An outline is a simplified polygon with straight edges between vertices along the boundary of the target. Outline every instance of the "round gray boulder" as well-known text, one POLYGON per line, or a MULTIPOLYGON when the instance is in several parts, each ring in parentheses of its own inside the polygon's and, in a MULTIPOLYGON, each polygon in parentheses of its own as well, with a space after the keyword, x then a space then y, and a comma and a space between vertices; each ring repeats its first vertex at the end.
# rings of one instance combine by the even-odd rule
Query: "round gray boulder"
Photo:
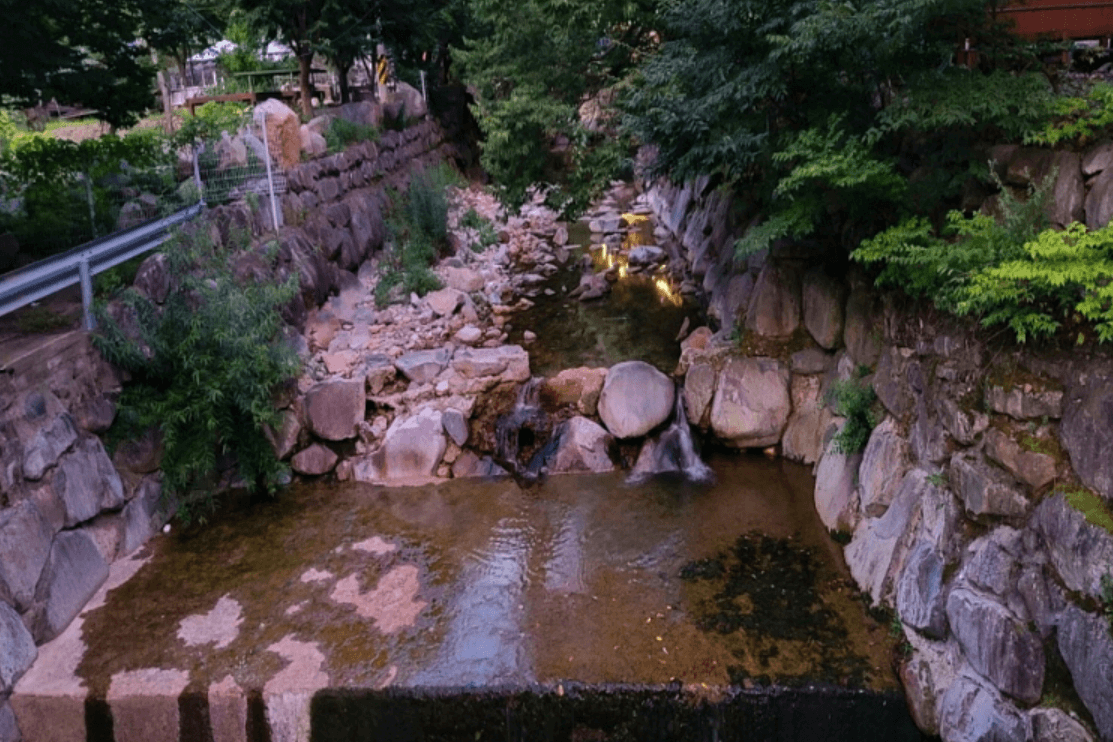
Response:
POLYGON ((609 369, 598 403, 598 413, 605 426, 616 438, 624 439, 642 436, 668 419, 673 407, 675 388, 673 381, 663 373, 644 361, 627 361, 615 365, 609 369))

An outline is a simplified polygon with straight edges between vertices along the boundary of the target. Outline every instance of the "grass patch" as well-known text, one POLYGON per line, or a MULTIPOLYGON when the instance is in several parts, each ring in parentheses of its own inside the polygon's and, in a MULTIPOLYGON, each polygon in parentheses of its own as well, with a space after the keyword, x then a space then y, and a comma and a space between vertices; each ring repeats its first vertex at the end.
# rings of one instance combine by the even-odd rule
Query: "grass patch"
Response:
POLYGON ((832 440, 835 451, 846 456, 864 451, 877 420, 872 408, 877 398, 872 386, 858 379, 848 379, 833 382, 827 397, 833 404, 836 414, 846 418, 845 424, 832 440))
POLYGON ((17 316, 18 329, 21 333, 30 334, 46 334, 71 327, 74 321, 72 316, 56 312, 46 307, 28 307, 17 316))
POLYGON ((378 127, 351 122, 341 118, 336 118, 331 121, 328 129, 323 133, 329 152, 334 153, 341 152, 350 145, 358 142, 369 141, 377 142, 379 138, 379 132, 378 127))
POLYGON ((1064 488, 1059 490, 1064 496, 1066 500, 1074 509, 1083 514, 1088 522, 1113 534, 1113 517, 1101 498, 1088 490, 1079 487, 1075 488, 1064 488))

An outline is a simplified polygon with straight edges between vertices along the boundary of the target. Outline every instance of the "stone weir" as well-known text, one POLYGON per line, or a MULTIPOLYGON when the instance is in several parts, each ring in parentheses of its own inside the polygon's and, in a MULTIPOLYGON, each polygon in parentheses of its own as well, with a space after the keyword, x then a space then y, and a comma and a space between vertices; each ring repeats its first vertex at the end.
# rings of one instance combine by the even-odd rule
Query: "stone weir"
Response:
MULTIPOLYGON (((988 342, 967 324, 901 307, 898 297, 878 294, 859 273, 825 269, 823 254, 796 244, 777 244, 771 251, 736 260, 732 244, 745 228, 728 198, 705 179, 688 184, 646 183, 645 201, 660 220, 660 243, 684 257, 689 282, 700 285, 717 331, 701 348, 686 348, 680 363, 689 418, 731 446, 776 448, 782 456, 816 466, 815 507, 827 528, 847 539, 845 558, 855 580, 874 605, 893 611, 908 646, 899 671, 919 728, 949 741, 1000 740, 1113 740, 1113 517, 1113 360, 1106 348, 1082 348, 1066 353, 1039 353, 988 342), (862 453, 843 454, 831 439, 843 426, 828 392, 836 382, 874 390, 881 413, 862 453)), ((1060 223, 1082 218, 1095 229, 1110 221, 1113 144, 1079 155, 1004 147, 996 153, 1005 182, 1021 185, 1035 173, 1059 169, 1049 217, 1060 223)))

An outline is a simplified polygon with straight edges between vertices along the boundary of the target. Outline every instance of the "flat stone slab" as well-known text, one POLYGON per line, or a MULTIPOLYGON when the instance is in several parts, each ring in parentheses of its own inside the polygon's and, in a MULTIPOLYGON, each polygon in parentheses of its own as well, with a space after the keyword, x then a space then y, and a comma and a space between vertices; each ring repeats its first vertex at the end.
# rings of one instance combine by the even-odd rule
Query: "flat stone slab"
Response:
POLYGON ((444 689, 525 689, 562 698, 566 687, 620 683, 652 688, 678 682, 703 691, 815 680, 859 689, 892 691, 885 627, 872 625, 845 586, 848 577, 813 510, 807 472, 785 474, 781 463, 725 457, 712 461, 721 485, 699 487, 652 480, 636 487, 622 486, 623 474, 555 476, 524 493, 510 479, 394 489, 361 484, 297 485, 271 506, 231 508, 202 530, 157 537, 134 557, 115 562, 104 588, 61 636, 40 648, 39 658, 17 684, 11 702, 25 742, 101 739, 110 723, 116 739, 178 739, 177 730, 200 729, 215 741, 345 739, 336 720, 380 708, 381 693, 435 694, 444 689), (730 571, 760 563, 782 584, 788 574, 815 574, 811 583, 788 586, 789 600, 765 606, 762 592, 727 594, 730 571), (719 616, 724 601, 736 607, 725 626, 719 616), (347 698, 366 695, 368 706, 345 706, 347 698))

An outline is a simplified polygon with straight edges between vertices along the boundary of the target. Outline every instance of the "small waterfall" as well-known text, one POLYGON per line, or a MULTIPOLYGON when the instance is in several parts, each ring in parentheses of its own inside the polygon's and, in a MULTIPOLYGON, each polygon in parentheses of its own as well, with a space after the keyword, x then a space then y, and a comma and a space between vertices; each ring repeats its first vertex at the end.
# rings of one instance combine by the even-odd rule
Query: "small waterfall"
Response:
POLYGON ((545 452, 552 444, 551 440, 538 451, 538 444, 549 437, 550 423, 540 404, 540 390, 542 379, 534 376, 520 388, 514 408, 497 420, 495 428, 496 451, 491 458, 510 473, 520 485, 528 486, 536 483, 542 474, 541 468, 547 456, 545 452), (534 452, 529 465, 524 467, 520 463, 522 452, 534 452))
POLYGON ((643 445, 631 474, 627 479, 627 484, 637 484, 645 481, 654 475, 666 473, 680 473, 690 481, 700 483, 711 483, 715 481, 715 475, 711 468, 704 463, 697 452, 686 415, 682 388, 677 387, 675 398, 674 412, 670 426, 655 437, 647 440, 643 445))

